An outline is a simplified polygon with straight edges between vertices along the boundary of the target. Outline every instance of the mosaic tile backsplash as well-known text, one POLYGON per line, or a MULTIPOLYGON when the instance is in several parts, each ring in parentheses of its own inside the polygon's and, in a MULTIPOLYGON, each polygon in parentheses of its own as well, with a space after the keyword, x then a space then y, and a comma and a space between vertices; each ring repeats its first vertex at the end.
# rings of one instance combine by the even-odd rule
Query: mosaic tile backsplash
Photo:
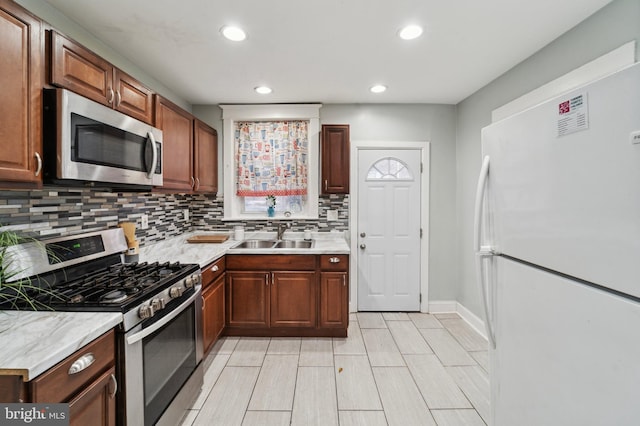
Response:
MULTIPOLYGON (((191 231, 231 231, 235 225, 242 224, 247 231, 275 231, 278 221, 262 220, 235 222, 223 222, 223 198, 205 194, 173 194, 110 192, 85 188, 56 188, 28 191, 0 191, 0 226, 9 228, 30 237, 41 238, 73 234, 116 227, 119 222, 128 221, 137 223, 136 236, 142 246, 191 231), (148 214, 149 228, 143 231, 140 226, 140 219, 143 214, 148 214), (184 221, 184 209, 189 209, 189 221, 184 221)), ((291 221, 293 231, 313 230, 323 232, 348 230, 349 195, 330 195, 319 197, 319 220, 291 221), (330 209, 338 211, 338 221, 326 221, 326 212, 330 209)))

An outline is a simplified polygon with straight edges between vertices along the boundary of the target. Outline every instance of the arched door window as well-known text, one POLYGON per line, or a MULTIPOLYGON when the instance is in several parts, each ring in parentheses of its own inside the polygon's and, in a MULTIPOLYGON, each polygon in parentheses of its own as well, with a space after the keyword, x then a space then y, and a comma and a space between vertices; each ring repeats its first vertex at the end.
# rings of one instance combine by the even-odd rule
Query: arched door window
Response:
POLYGON ((381 159, 371 166, 367 174, 367 180, 403 180, 407 181, 414 180, 414 176, 408 168, 405 163, 398 159, 390 157, 386 157, 381 159))

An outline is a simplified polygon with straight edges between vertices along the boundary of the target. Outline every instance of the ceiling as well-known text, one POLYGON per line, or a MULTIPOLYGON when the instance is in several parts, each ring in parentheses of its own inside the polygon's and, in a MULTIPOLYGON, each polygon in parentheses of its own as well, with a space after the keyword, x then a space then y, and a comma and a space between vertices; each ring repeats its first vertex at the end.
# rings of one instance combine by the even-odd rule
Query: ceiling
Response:
POLYGON ((53 6, 191 104, 312 102, 333 103, 433 103, 456 104, 540 49, 605 5, 611 0, 347 0, 111 0, 46 0, 53 6), (232 42, 222 37, 220 30, 225 25, 240 25, 247 33, 246 41, 232 42), (417 40, 405 41, 397 36, 398 29, 408 24, 420 24, 425 31, 417 40), (381 94, 372 94, 368 88, 375 84, 385 84, 389 89, 381 94), (273 93, 259 96, 253 89, 261 85, 271 86, 273 93))

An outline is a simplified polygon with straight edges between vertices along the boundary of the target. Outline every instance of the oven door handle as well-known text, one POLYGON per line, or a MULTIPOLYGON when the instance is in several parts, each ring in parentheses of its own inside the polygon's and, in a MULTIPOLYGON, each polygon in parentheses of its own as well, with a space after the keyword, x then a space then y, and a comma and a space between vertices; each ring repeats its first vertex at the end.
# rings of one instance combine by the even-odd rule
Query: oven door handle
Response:
POLYGON ((194 302, 197 297, 200 297, 201 292, 199 286, 195 293, 186 300, 170 313, 150 326, 144 329, 139 332, 127 337, 126 340, 129 345, 133 344, 143 339, 161 328, 183 312, 187 307, 189 305, 194 302))

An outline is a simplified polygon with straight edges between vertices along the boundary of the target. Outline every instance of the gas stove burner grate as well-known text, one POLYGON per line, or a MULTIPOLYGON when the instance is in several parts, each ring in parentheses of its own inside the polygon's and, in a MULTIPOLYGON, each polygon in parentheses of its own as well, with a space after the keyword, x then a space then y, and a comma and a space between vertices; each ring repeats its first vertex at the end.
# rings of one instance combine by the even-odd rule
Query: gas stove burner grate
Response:
POLYGON ((122 302, 130 296, 124 291, 120 290, 114 290, 105 294, 100 297, 100 302, 103 303, 114 304, 122 302))

